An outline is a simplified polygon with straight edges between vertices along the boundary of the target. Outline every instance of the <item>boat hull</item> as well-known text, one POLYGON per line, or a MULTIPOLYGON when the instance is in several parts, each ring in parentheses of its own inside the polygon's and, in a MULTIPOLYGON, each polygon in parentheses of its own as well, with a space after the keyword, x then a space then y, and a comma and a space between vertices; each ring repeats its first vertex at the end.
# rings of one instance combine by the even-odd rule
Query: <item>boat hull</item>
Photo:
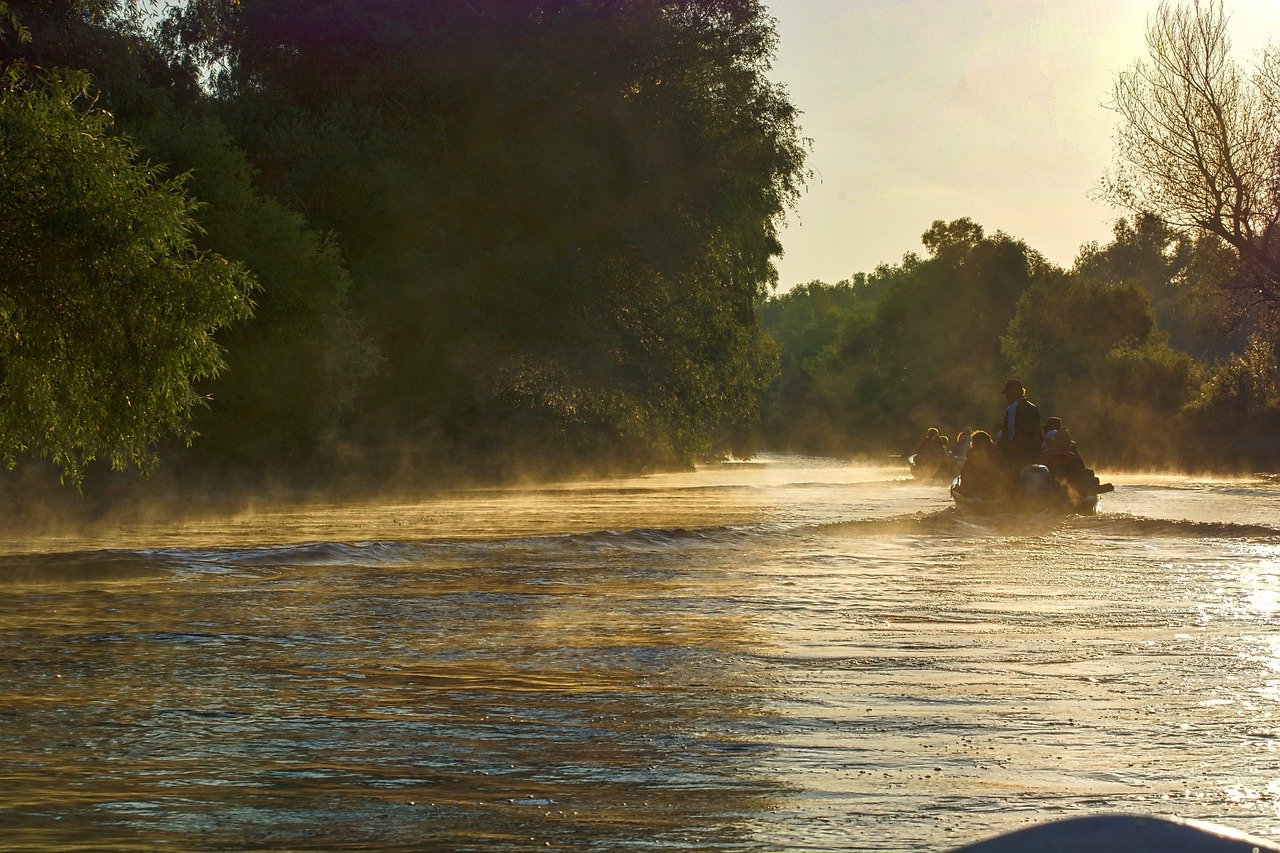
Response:
POLYGON ((1004 499, 996 500, 967 496, 958 490, 959 482, 958 477, 951 485, 951 495, 958 511, 967 515, 1030 514, 1048 512, 1088 515, 1096 514, 1099 501, 1099 495, 1077 498, 1072 498, 1065 496, 1055 500, 1022 501, 1017 499, 1004 499))
POLYGON ((1052 476, 1044 465, 1027 465, 1020 471, 1011 496, 995 499, 966 494, 963 490, 962 477, 958 476, 952 481, 950 492, 958 511, 967 515, 1038 514, 1047 513, 1091 515, 1096 513, 1100 495, 1113 490, 1111 484, 1097 484, 1096 490, 1085 494, 1070 490, 1052 476))
POLYGON ((917 463, 917 454, 912 454, 907 459, 913 479, 942 483, 950 482, 958 475, 961 464, 958 460, 949 457, 943 460, 935 459, 917 463))

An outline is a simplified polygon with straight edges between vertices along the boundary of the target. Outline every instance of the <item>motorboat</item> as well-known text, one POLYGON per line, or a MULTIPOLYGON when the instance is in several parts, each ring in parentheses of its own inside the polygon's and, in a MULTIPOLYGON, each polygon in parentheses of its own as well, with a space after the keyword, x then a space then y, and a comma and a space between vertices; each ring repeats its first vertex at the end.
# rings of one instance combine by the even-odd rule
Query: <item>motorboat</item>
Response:
POLYGON ((923 458, 917 453, 906 457, 913 478, 919 480, 943 483, 951 481, 958 476, 963 461, 949 454, 928 456, 923 458))
POLYGON ((1090 470, 1088 480, 1068 484, 1055 477, 1044 464, 1025 465, 1020 471, 1011 493, 998 497, 984 497, 963 492, 963 476, 956 476, 951 484, 950 492, 958 511, 968 515, 1028 514, 1051 512, 1070 514, 1092 515, 1096 513, 1100 496, 1115 490, 1111 483, 1099 483, 1090 470))

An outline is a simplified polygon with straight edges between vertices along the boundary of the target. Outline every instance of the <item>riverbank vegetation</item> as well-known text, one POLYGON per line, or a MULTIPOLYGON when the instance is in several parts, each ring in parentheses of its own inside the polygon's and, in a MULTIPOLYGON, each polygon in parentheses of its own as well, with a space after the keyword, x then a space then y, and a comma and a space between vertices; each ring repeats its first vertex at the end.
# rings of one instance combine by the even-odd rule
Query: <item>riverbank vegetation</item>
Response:
MULTIPOLYGON (((509 476, 519 469, 626 468, 679 464, 698 454, 747 451, 776 352, 756 320, 757 307, 776 280, 777 228, 802 183, 804 150, 793 105, 765 75, 777 39, 770 19, 756 0, 680 0, 379 3, 318 4, 296 0, 202 0, 170 5, 163 16, 131 0, 11 0, 4 11, 5 112, 16 110, 22 97, 58 98, 53 80, 70 68, 85 82, 82 100, 61 99, 66 122, 80 121, 174 200, 167 226, 193 243, 136 263, 160 274, 177 254, 225 267, 240 287, 213 314, 199 315, 176 290, 168 307, 140 292, 138 303, 150 312, 181 311, 205 336, 202 360, 165 375, 174 408, 131 437, 128 454, 77 433, 72 451, 14 429, 5 439, 66 468, 100 458, 120 467, 157 450, 169 467, 186 470, 368 471, 377 476, 509 476)), ((39 224, 32 254, 47 271, 55 260, 41 241, 77 230, 69 201, 39 224)), ((95 262, 98 244, 83 240, 57 257, 63 270, 95 262)), ((108 423, 139 401, 121 396, 103 402, 108 423)), ((16 405, 17 361, 6 361, 5 401, 16 405)), ((42 377, 55 397, 68 386, 67 376, 42 377)), ((12 332, 25 341, 55 330, 33 327, 12 332)), ((6 171, 5 205, 22 189, 6 171)), ((115 310, 105 296, 95 313, 115 310)), ((106 205, 95 216, 124 215, 106 205)))
POLYGON ((922 237, 926 253, 835 284, 812 282, 766 303, 761 317, 781 349, 781 371, 768 397, 764 434, 772 445, 821 452, 898 451, 911 446, 926 427, 987 427, 1000 419, 1002 377, 1020 375, 1045 416, 1060 415, 1094 460, 1124 466, 1275 469, 1280 465, 1280 333, 1280 52, 1273 48, 1247 67, 1232 57, 1222 2, 1163 4, 1150 20, 1149 56, 1118 77, 1115 87, 1117 169, 1104 181, 1105 192, 1130 214, 1117 222, 1111 243, 1084 245, 1071 269, 1056 268, 1023 242, 966 220, 935 223, 922 237))
POLYGON ((1280 53, 1265 53, 1251 71, 1230 59, 1221 4, 1166 6, 1152 19, 1151 55, 1116 81, 1117 167, 1105 189, 1123 210, 1111 243, 1085 246, 1070 269, 1053 265, 1023 241, 967 219, 935 223, 923 234, 923 252, 834 284, 813 282, 772 297, 780 222, 805 181, 805 142, 787 93, 767 78, 777 33, 760 0, 561 0, 313 3, 302 0, 186 0, 157 7, 141 0, 9 0, 0 12, 0 398, 0 462, 40 459, 76 483, 96 468, 164 468, 177 476, 345 484, 447 482, 675 466, 701 456, 774 448, 849 454, 901 451, 926 427, 988 426, 997 416, 1004 377, 1021 375, 1045 414, 1060 415, 1099 462, 1143 466, 1280 467, 1276 308, 1280 305, 1280 53))
POLYGON ((927 425, 957 432, 964 427, 989 428, 1000 419, 1004 377, 1022 377, 1044 416, 1060 415, 1094 459, 1121 466, 1274 466, 1278 461, 1271 441, 1280 402, 1275 376, 1275 348, 1260 318, 1234 304, 1226 284, 1235 281, 1236 260, 1214 240, 1183 235, 1150 215, 1118 221, 1112 243, 1085 246, 1071 269, 1055 267, 1022 241, 1003 234, 990 235, 969 219, 936 223, 924 234, 925 253, 833 285, 814 281, 768 301, 761 320, 780 345, 781 371, 770 391, 765 418, 767 444, 811 453, 898 452, 913 445, 927 425))

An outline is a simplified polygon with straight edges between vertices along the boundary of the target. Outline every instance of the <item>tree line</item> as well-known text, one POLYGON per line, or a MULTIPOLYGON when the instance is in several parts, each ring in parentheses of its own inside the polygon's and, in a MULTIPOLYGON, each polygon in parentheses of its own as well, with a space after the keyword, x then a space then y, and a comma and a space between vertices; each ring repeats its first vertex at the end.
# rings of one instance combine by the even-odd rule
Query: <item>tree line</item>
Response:
POLYGON ((579 465, 636 468, 746 448, 775 356, 755 314, 776 277, 777 227, 805 177, 796 108, 765 75, 777 41, 772 20, 757 0, 522 0, 502 3, 263 0, 191 0, 157 9, 141 0, 11 0, 0 8, 0 255, 12 272, 0 286, 0 458, 44 455, 75 481, 90 465, 306 470, 315 466, 501 476, 534 464, 547 473, 579 465))
POLYGON ((1069 270, 1052 264, 1022 241, 1001 233, 990 235, 969 219, 935 223, 923 236, 924 253, 835 284, 810 282, 766 303, 761 319, 780 344, 781 371, 766 397, 765 433, 770 444, 813 451, 898 451, 911 446, 927 426, 988 428, 999 419, 1003 377, 1017 375, 1028 385, 1044 416, 1059 415, 1098 461, 1119 465, 1272 469, 1280 465, 1280 229, 1280 49, 1272 47, 1246 65, 1231 54, 1229 15, 1220 0, 1160 4, 1148 23, 1148 56, 1117 77, 1111 103, 1117 115, 1116 169, 1104 179, 1104 192, 1130 214, 1117 221, 1111 243, 1085 245, 1069 270))
POLYGON ((760 444, 813 451, 901 450, 926 426, 988 426, 1005 376, 1020 374, 1047 414, 1060 414, 1100 461, 1139 465, 1276 466, 1280 403, 1276 310, 1280 295, 1280 52, 1266 51, 1247 67, 1232 58, 1221 0, 1163 4, 1151 18, 1147 57, 1116 78, 1116 167, 1104 189, 1126 213, 1109 244, 1085 246, 1070 270, 1053 265, 1020 240, 965 219, 931 225, 919 253, 836 284, 809 283, 772 299, 780 222, 806 179, 798 111, 767 74, 778 36, 761 0, 512 0, 503 3, 270 0, 8 0, 0 11, 0 464, 41 457, 76 484, 95 467, 334 476, 349 472, 428 479, 674 466, 704 454, 749 453, 760 444))
POLYGON ((1119 219, 1110 244, 1084 246, 1071 269, 1058 268, 1021 241, 1004 234, 989 235, 970 219, 934 223, 922 238, 927 252, 835 284, 812 282, 769 300, 761 317, 780 345, 782 370, 767 396, 765 426, 768 444, 812 453, 899 452, 914 445, 927 426, 954 433, 965 427, 992 428, 1004 407, 1000 392, 1007 376, 1021 377, 1044 416, 1060 415, 1092 459, 1115 465, 1172 467, 1273 466, 1280 461, 1274 439, 1280 420, 1275 348, 1254 317, 1235 310, 1222 284, 1234 281, 1235 258, 1216 241, 1179 233, 1152 215, 1119 219))

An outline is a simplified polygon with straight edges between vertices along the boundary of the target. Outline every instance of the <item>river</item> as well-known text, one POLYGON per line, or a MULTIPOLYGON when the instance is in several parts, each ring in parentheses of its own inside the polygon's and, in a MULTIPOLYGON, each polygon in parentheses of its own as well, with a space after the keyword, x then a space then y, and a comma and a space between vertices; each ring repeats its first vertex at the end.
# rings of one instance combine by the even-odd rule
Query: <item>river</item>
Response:
POLYGON ((1209 819, 1274 840, 1280 830, 1280 479, 1117 475, 1095 518, 973 522, 954 516, 945 488, 912 482, 897 468, 784 455, 685 473, 517 490, 475 491, 380 505, 307 502, 196 520, 138 522, 0 539, 0 848, 124 850, 259 847, 294 849, 742 849, 941 850, 1040 820, 1109 810, 1209 819))

